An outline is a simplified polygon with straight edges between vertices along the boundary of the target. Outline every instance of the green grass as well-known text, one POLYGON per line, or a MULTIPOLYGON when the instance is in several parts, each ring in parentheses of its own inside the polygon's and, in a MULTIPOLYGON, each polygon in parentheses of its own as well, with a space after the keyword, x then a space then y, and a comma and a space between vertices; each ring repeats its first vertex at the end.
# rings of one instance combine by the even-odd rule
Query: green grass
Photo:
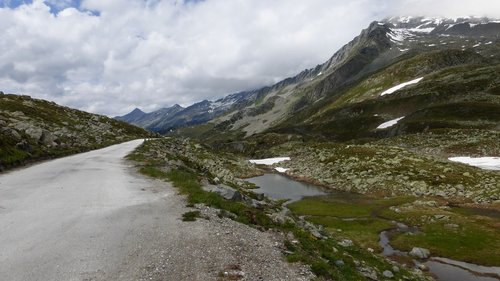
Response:
POLYGON ((383 230, 393 227, 392 220, 400 221, 410 225, 419 226, 419 234, 400 234, 390 243, 397 248, 408 251, 413 247, 422 247, 430 249, 431 253, 436 256, 441 256, 463 261, 485 265, 500 266, 500 256, 496 253, 500 252, 500 219, 478 216, 482 212, 454 208, 449 210, 443 210, 436 207, 416 207, 410 211, 397 213, 389 209, 390 206, 400 206, 415 199, 411 198, 376 199, 359 197, 341 199, 331 196, 309 198, 290 204, 289 208, 298 215, 305 215, 307 220, 322 225, 330 232, 337 236, 349 238, 365 248, 369 247, 379 251, 378 240, 378 234, 383 230), (450 220, 440 221, 432 218, 437 214, 449 215, 450 220), (455 224, 460 225, 457 229, 447 226, 447 224, 455 224), (355 218, 352 220, 345 220, 345 218, 355 218))
POLYGON ((380 249, 378 243, 379 238, 378 235, 383 230, 393 227, 392 221, 382 219, 377 217, 378 213, 392 206, 408 202, 415 199, 408 197, 385 199, 376 199, 367 197, 360 195, 345 195, 336 195, 307 198, 287 205, 291 211, 299 215, 305 215, 307 220, 324 226, 327 230, 335 235, 349 238, 365 248, 369 247, 376 250, 380 249))
MULTIPOLYGON (((188 206, 200 203, 219 209, 219 217, 229 217, 235 220, 263 230, 272 229, 283 233, 285 237, 293 237, 294 243, 285 240, 285 245, 290 252, 287 256, 287 260, 291 262, 302 262, 311 266, 311 270, 322 280, 365 280, 357 269, 355 261, 362 261, 365 265, 376 268, 380 271, 391 269, 392 265, 385 260, 355 246, 338 250, 337 239, 327 236, 323 239, 319 239, 290 220, 283 223, 272 221, 267 214, 273 212, 276 206, 272 205, 255 208, 244 203, 227 200, 214 193, 205 191, 201 188, 200 181, 204 176, 203 167, 195 163, 188 161, 179 155, 161 155, 161 148, 167 147, 170 142, 176 142, 172 139, 147 141, 132 154, 145 154, 142 156, 136 155, 129 158, 142 160, 141 172, 147 175, 172 182, 179 192, 186 195, 188 206), (170 170, 164 170, 166 158, 185 161, 184 165, 175 167, 170 170), (338 260, 342 260, 346 263, 342 267, 334 264, 338 260), (151 150, 155 150, 153 154, 148 154, 151 150), (159 142, 162 146, 156 146, 159 142)), ((405 276, 410 280, 419 280, 403 269, 395 275, 398 279, 405 276)))
POLYGON ((363 204, 354 204, 335 202, 330 202, 321 200, 321 198, 308 198, 289 204, 288 206, 293 212, 299 215, 316 216, 328 216, 340 218, 352 218, 369 217, 371 213, 374 208, 371 206, 363 204))
POLYGON ((325 226, 328 231, 335 235, 350 238, 364 248, 371 248, 378 252, 381 250, 381 249, 378 243, 379 237, 379 233, 384 230, 394 227, 394 224, 389 221, 376 218, 360 219, 347 221, 333 217, 308 217, 309 221, 325 226))
POLYGON ((197 218, 200 218, 200 211, 191 211, 184 213, 182 216, 182 221, 196 221, 197 218))
POLYGON ((485 265, 496 266, 500 266, 500 257, 498 254, 500 251, 500 242, 499 240, 500 234, 499 230, 489 229, 475 223, 467 222, 462 222, 458 230, 446 228, 444 223, 425 224, 419 233, 414 235, 400 235, 395 238, 392 243, 395 247, 406 250, 412 250, 409 245, 428 248, 433 255, 442 256, 462 261, 470 262, 485 265))
POLYGON ((430 250, 432 255, 446 257, 454 259, 483 265, 496 266, 500 266, 500 257, 498 254, 500 251, 500 220, 497 218, 478 216, 477 212, 473 212, 466 210, 443 210, 438 208, 426 207, 419 207, 411 210, 398 213, 388 210, 383 211, 384 216, 413 225, 419 225, 419 233, 410 235, 406 234, 397 235, 392 242, 392 245, 400 249, 409 250, 413 247, 424 247, 430 250), (432 219, 435 214, 449 215, 449 219, 443 221, 432 219), (459 227, 449 227, 449 224, 455 224, 459 227))
POLYGON ((204 191, 199 183, 198 176, 195 172, 184 169, 176 169, 166 172, 162 171, 155 167, 151 166, 145 166, 140 168, 140 172, 146 175, 156 178, 164 179, 172 182, 177 189, 183 194, 187 196, 188 204, 191 205, 202 203, 215 208, 227 211, 236 215, 236 220, 242 223, 255 225, 267 229, 271 224, 270 219, 262 212, 241 202, 230 201, 225 199, 216 193, 204 191))

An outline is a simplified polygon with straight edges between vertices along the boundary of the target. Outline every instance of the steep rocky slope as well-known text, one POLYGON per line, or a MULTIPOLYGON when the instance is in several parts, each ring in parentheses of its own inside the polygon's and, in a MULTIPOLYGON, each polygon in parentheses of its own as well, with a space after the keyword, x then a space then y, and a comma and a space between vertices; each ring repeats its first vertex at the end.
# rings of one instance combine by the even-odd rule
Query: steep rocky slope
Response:
MULTIPOLYGON (((485 67, 491 67, 487 83, 496 83, 493 77, 498 70, 493 67, 499 63, 499 54, 500 21, 484 18, 460 18, 454 19, 415 17, 395 17, 372 23, 355 38, 336 52, 328 61, 270 86, 250 91, 233 94, 216 101, 202 101, 186 108, 175 106, 146 114, 136 110, 118 119, 164 134, 180 128, 190 127, 180 130, 180 134, 213 139, 237 139, 268 131, 281 131, 285 128, 303 134, 324 129, 318 123, 331 124, 332 110, 336 108, 348 107, 366 100, 383 103, 391 107, 399 107, 397 98, 390 100, 380 95, 383 91, 401 83, 424 77, 428 85, 433 83, 437 72, 459 66, 450 75, 448 81, 439 80, 449 92, 458 88, 450 87, 449 82, 463 74, 485 67), (475 69, 469 70, 469 66, 475 69)), ((330 128, 335 131, 344 130, 346 126, 349 131, 361 130, 355 137, 365 136, 375 123, 386 118, 391 118, 390 114, 376 118, 372 116, 353 116, 350 111, 347 116, 336 116, 341 129, 335 124, 330 128), (374 123, 352 129, 351 123, 365 120, 374 123)), ((423 109, 428 101, 424 98, 411 109, 406 105, 405 115, 423 109)), ((354 137, 340 133, 326 136, 342 139, 348 139, 354 137)), ((436 105, 436 101, 431 101, 428 105, 436 105)), ((495 90, 495 86, 491 85, 490 92, 495 90)), ((476 93, 482 89, 475 88, 476 93)), ((441 104, 446 97, 442 97, 441 104)))
POLYGON ((13 167, 28 162, 60 156, 102 147, 132 139, 152 136, 152 134, 140 128, 103 116, 84 112, 66 107, 60 106, 54 103, 25 96, 0 93, 0 170, 13 167))
MULTIPOLYGON (((475 18, 451 19, 405 18, 399 17, 373 23, 358 36, 335 53, 333 57, 322 65, 304 71, 294 77, 286 79, 272 86, 259 89, 250 95, 254 100, 247 98, 247 105, 236 110, 229 109, 226 113, 198 127, 181 130, 181 134, 212 139, 234 140, 264 132, 294 133, 304 135, 319 135, 328 139, 343 140, 362 137, 374 137, 421 131, 428 126, 421 122, 415 125, 416 120, 433 119, 428 117, 442 108, 450 115, 461 115, 452 108, 470 108, 460 122, 437 120, 429 127, 463 127, 476 112, 485 110, 490 128, 495 128, 497 103, 498 79, 500 23, 491 19, 475 18), (404 116, 408 116, 401 124, 413 122, 409 127, 398 131, 392 128, 381 133, 375 130, 382 122, 404 116), (423 78, 422 82, 392 91, 390 95, 381 93, 390 88, 417 79, 423 78), (421 117, 410 115, 414 113, 421 117)), ((481 127, 480 123, 473 121, 473 127, 481 127)))

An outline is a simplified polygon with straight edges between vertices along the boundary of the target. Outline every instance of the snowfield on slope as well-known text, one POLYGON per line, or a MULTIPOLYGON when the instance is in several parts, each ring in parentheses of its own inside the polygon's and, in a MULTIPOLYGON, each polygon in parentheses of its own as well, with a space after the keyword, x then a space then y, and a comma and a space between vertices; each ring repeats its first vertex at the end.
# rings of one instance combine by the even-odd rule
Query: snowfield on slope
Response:
POLYGON ((475 158, 471 157, 452 157, 447 159, 451 160, 450 161, 462 163, 481 168, 481 169, 490 170, 500 170, 500 157, 479 157, 475 158))
POLYGON ((383 129, 388 128, 396 124, 406 116, 402 116, 404 117, 401 117, 394 119, 391 120, 383 123, 379 125, 376 129, 383 129))
POLYGON ((274 158, 256 159, 252 159, 248 161, 255 164, 267 165, 271 165, 284 161, 291 160, 290 157, 276 157, 274 158))
POLYGON ((380 96, 391 94, 407 86, 418 83, 424 78, 422 77, 406 82, 402 83, 396 86, 390 88, 381 93, 380 96))
POLYGON ((289 168, 277 167, 276 166, 275 170, 281 173, 284 173, 289 170, 289 168))

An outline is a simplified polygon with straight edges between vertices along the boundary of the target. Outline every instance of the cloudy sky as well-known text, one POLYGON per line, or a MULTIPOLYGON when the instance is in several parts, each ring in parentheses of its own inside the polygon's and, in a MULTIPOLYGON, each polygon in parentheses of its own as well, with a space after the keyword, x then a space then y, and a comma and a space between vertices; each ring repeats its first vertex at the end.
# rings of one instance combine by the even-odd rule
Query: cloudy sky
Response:
POLYGON ((474 15, 500 18, 500 0, 494 0, 306 0, 66 0, 0 0, 0 91, 27 94, 91 112, 111 115, 123 115, 137 106, 147 112, 177 103, 186 106, 204 99, 215 99, 230 93, 268 85, 325 61, 340 47, 355 36, 372 21, 393 15, 460 16, 474 15))

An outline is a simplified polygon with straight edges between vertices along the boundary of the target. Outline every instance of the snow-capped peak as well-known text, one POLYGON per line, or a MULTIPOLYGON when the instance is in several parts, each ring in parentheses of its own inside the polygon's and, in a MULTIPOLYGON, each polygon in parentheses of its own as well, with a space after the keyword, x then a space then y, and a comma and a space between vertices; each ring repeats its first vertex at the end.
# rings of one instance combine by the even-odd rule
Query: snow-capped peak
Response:
POLYGON ((493 23, 499 23, 500 21, 488 18, 465 16, 453 18, 435 17, 436 18, 424 17, 403 16, 401 17, 392 17, 378 22, 378 24, 388 26, 390 30, 387 35, 392 42, 398 45, 402 45, 402 42, 410 38, 417 37, 423 35, 431 34, 443 36, 448 36, 451 34, 455 34, 478 28, 476 26, 493 23))

